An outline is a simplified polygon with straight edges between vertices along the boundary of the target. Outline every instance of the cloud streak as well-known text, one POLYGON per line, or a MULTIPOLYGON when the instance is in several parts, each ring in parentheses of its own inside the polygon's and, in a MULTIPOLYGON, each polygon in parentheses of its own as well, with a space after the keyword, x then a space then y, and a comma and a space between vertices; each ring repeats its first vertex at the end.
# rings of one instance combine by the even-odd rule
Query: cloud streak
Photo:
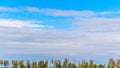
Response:
POLYGON ((120 14, 120 12, 119 11, 113 12, 115 11, 109 11, 97 12, 89 10, 84 10, 80 11, 76 10, 62 10, 58 9, 44 8, 31 7, 27 6, 29 7, 25 6, 27 7, 20 7, 12 8, 8 7, 0 6, 0 11, 14 12, 24 12, 25 11, 35 13, 46 15, 55 16, 71 17, 88 17, 93 16, 91 17, 98 16, 103 16, 115 14, 120 14))
POLYGON ((3 7, 5 6, 0 6, 0 11, 4 11, 11 12, 15 12, 19 10, 15 8, 3 7))
POLYGON ((119 29, 120 29, 119 25, 120 27, 120 18, 93 18, 89 19, 81 19, 83 20, 76 19, 76 22, 73 23, 80 27, 79 29, 83 31, 93 31, 96 32, 94 31, 106 32, 104 31, 111 32, 120 31, 119 29), (77 20, 78 20, 78 21, 77 22, 77 20))
POLYGON ((38 27, 43 28, 44 26, 43 25, 33 24, 31 24, 35 21, 26 20, 28 21, 23 20, 19 20, 7 19, 0 19, 0 26, 3 27, 10 27, 21 28, 25 27, 32 28, 37 28, 38 27))

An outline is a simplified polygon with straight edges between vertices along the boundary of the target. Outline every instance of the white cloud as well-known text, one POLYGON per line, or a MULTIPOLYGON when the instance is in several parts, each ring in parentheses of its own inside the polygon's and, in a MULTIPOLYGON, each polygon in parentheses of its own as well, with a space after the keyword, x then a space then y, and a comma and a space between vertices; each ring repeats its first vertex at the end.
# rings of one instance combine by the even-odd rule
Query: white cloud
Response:
POLYGON ((0 7, 0 11, 4 11, 13 12, 19 11, 15 8, 12 8, 1 6, 0 7))
POLYGON ((111 32, 116 31, 120 31, 120 26, 119 28, 120 24, 120 18, 92 18, 88 19, 78 19, 74 20, 77 21, 72 23, 77 25, 75 26, 79 26, 80 28, 79 29, 83 31, 104 31, 102 32, 106 31, 111 32))
POLYGON ((0 11, 16 12, 21 12, 28 11, 28 13, 32 12, 38 14, 46 15, 53 16, 57 16, 70 17, 91 17, 100 16, 98 15, 102 16, 116 14, 120 14, 120 12, 119 11, 113 12, 115 11, 109 11, 97 12, 89 10, 81 10, 83 11, 75 10, 62 10, 58 9, 44 8, 31 7, 27 6, 28 7, 24 6, 26 7, 18 7, 14 8, 8 7, 0 6, 0 11))
POLYGON ((3 27, 14 27, 18 28, 29 27, 29 28, 42 27, 40 28, 45 27, 43 25, 33 24, 31 24, 35 21, 26 20, 28 21, 21 20, 17 20, 9 19, 0 19, 0 26, 3 27))
POLYGON ((26 10, 30 12, 36 12, 40 13, 42 11, 38 8, 34 7, 25 7, 27 8, 23 7, 26 8, 23 10, 26 10))
POLYGON ((94 15, 92 11, 89 11, 85 10, 87 11, 83 11, 69 10, 65 10, 51 9, 41 9, 41 13, 44 13, 45 15, 56 16, 61 16, 65 17, 63 16, 68 17, 88 17, 94 15))
POLYGON ((62 10, 58 9, 44 8, 30 7, 21 7, 25 9, 23 10, 22 8, 23 11, 26 10, 29 12, 34 12, 40 14, 52 16, 65 17, 79 17, 84 18, 85 17, 89 18, 94 17, 92 18, 96 17, 100 17, 99 16, 103 17, 108 16, 112 16, 116 15, 116 16, 120 14, 120 11, 103 11, 99 12, 90 10, 80 10, 82 11, 78 10, 62 10))
POLYGON ((87 17, 94 17, 101 16, 105 17, 103 16, 113 15, 120 14, 120 11, 105 11, 97 12, 89 10, 80 10, 82 11, 76 10, 62 10, 58 9, 44 8, 30 7, 21 7, 25 9, 23 10, 22 8, 23 11, 26 10, 29 12, 34 12, 40 14, 38 13, 45 15, 54 16, 58 16, 59 18, 59 16, 63 17, 61 16, 66 17, 84 17, 82 18, 87 17))

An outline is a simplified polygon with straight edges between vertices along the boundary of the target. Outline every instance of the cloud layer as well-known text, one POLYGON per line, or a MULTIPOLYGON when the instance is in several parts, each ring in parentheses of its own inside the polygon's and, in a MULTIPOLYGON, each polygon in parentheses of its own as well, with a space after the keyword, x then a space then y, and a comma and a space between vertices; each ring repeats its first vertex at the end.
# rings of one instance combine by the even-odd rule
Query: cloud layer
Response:
POLYGON ((82 55, 83 56, 88 56, 108 55, 112 55, 110 54, 116 55, 120 55, 119 51, 120 33, 120 26, 119 22, 120 18, 118 15, 120 14, 118 10, 117 12, 109 11, 97 12, 89 10, 80 11, 74 10, 67 10, 53 9, 47 8, 27 7, 20 7, 14 8, 4 7, 0 7, 0 12, 3 12, 3 16, 0 16, 1 17, 0 20, 0 49, 2 49, 0 52, 0 53, 9 54, 53 54, 78 56, 82 55), (3 18, 5 13, 7 17, 12 16, 13 16, 13 19, 9 18, 3 18), (43 28, 43 30, 30 30, 33 28, 39 29, 43 28), (64 29, 67 27, 72 28, 68 30, 66 30, 64 29), (59 30, 56 29, 59 27, 64 27, 59 30), (24 27, 28 28, 32 28, 30 29, 24 29, 24 27), (47 27, 51 27, 49 26, 54 27, 51 29, 47 27), (21 16, 17 16, 17 14, 21 14, 21 16), (26 19, 27 17, 27 20, 24 20, 24 18, 26 19), (25 16, 23 19, 22 16, 25 16), (42 20, 42 24, 40 23, 42 20), (19 18, 21 19, 16 19, 19 18))
POLYGON ((2 50, 1 49, 0 53, 9 54, 43 54, 60 55, 78 56, 97 56, 101 55, 103 56, 112 54, 116 55, 120 55, 118 52, 119 50, 119 46, 120 38, 119 40, 120 35, 117 33, 105 32, 107 33, 81 33, 81 31, 66 31, 44 30, 26 30, 12 29, 12 28, 10 29, 0 28, 2 30, 0 35, 1 39, 0 40, 1 43, 0 44, 1 46, 0 47, 2 50), (4 32, 3 30, 4 29, 4 32))

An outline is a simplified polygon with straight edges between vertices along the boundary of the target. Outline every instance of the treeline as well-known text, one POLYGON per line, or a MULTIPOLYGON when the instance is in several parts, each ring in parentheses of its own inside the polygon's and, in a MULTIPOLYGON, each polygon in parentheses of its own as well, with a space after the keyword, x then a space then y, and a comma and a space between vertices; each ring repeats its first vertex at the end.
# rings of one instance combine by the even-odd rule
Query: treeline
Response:
POLYGON ((64 61, 58 60, 53 60, 53 58, 49 64, 47 60, 45 61, 42 60, 38 61, 34 61, 30 62, 28 59, 25 63, 23 60, 17 61, 19 60, 13 60, 11 63, 13 64, 9 64, 9 61, 7 60, 0 60, 0 64, 1 66, 0 67, 4 66, 4 68, 8 68, 10 66, 8 65, 12 65, 12 67, 10 68, 120 68, 120 59, 115 60, 111 58, 110 58, 107 65, 103 64, 95 64, 93 60, 91 60, 88 62, 84 60, 83 60, 80 62, 76 64, 75 61, 71 62, 67 59, 64 59, 64 61))

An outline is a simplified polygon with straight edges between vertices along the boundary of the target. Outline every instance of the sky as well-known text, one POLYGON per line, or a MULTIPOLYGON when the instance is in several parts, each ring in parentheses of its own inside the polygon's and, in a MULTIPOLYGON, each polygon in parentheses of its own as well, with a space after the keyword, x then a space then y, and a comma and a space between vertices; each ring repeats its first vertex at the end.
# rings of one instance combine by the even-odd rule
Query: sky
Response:
POLYGON ((58 0, 18 0, 0 0, 0 59, 28 59, 33 60, 44 59, 42 60, 49 59, 61 59, 66 58, 79 60, 84 59, 88 60, 91 59, 95 60, 96 63, 107 63, 108 58, 119 58, 120 54, 120 8, 120 1, 118 0, 91 0, 58 0))

